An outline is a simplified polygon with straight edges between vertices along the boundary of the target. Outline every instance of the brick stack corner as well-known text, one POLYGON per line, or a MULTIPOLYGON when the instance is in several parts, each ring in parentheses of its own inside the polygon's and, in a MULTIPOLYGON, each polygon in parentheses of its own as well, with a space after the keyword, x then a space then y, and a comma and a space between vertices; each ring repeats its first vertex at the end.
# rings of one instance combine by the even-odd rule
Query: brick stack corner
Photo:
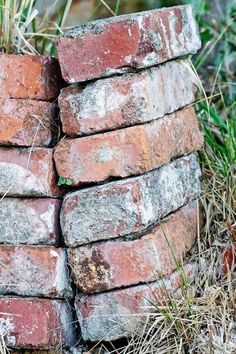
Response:
POLYGON ((161 305, 178 292, 184 284, 178 268, 180 263, 188 280, 195 275, 195 265, 184 261, 196 240, 199 215, 197 199, 200 192, 200 169, 196 152, 202 147, 203 139, 192 105, 197 91, 196 79, 187 56, 196 53, 201 45, 191 6, 186 5, 120 16, 92 22, 71 29, 56 39, 59 60, 38 56, 0 55, 1 75, 0 104, 0 336, 14 353, 82 353, 80 338, 85 342, 114 341, 141 331, 150 313, 154 311, 152 302, 161 305), (58 127, 61 122, 64 137, 57 143, 58 127), (81 333, 73 325, 79 322, 81 333), (65 187, 58 187, 58 178, 65 187), (60 112, 60 123, 58 117, 58 105, 60 112), (63 79, 68 83, 66 88, 63 79))
MULTIPOLYGON (((196 53, 201 45, 191 6, 187 5, 110 18, 93 22, 71 29, 56 40, 56 44, 62 73, 69 86, 63 89, 59 97, 59 105, 63 131, 67 136, 56 146, 54 157, 58 174, 73 190, 64 196, 60 217, 63 237, 68 250, 68 257, 73 279, 77 289, 75 306, 83 340, 92 342, 116 340, 141 330, 145 315, 150 309, 150 299, 162 304, 163 298, 163 286, 173 295, 181 286, 181 277, 176 267, 196 241, 198 213, 196 199, 200 191, 200 169, 195 151, 201 148, 203 141, 196 116, 191 106, 197 89, 189 61, 184 56, 196 53)), ((194 265, 186 264, 184 270, 190 278, 194 273, 194 265)))

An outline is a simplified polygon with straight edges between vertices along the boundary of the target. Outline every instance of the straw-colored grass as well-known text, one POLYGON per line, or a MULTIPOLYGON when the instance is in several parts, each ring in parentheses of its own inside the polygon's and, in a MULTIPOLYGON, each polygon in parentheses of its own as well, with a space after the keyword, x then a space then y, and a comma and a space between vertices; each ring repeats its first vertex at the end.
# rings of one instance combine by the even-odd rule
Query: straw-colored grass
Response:
MULTIPOLYGON (((200 201, 205 214, 205 225, 194 248, 189 256, 188 261, 196 263, 198 270, 195 277, 181 290, 171 299, 166 299, 166 306, 160 306, 153 304, 153 310, 141 334, 136 332, 126 345, 106 352, 116 354, 218 354, 231 354, 236 353, 236 280, 234 268, 228 269, 225 275, 222 271, 222 255, 234 240, 235 212, 233 208, 235 204, 235 195, 232 195, 232 188, 235 184, 229 185, 230 181, 213 171, 203 169, 203 184, 204 192, 200 201)), ((102 354, 105 349, 104 343, 100 349, 102 354)), ((207 154, 206 149, 202 154, 207 154)))
POLYGON ((48 7, 45 1, 45 9, 43 9, 43 15, 40 15, 39 8, 40 4, 42 7, 42 0, 0 0, 0 52, 5 53, 15 53, 20 54, 24 53, 31 54, 43 54, 56 55, 53 41, 56 36, 61 33, 71 5, 72 0, 68 0, 64 3, 59 0, 54 0, 52 4, 48 7), (54 21, 51 20, 52 13, 55 13, 55 17, 54 21))

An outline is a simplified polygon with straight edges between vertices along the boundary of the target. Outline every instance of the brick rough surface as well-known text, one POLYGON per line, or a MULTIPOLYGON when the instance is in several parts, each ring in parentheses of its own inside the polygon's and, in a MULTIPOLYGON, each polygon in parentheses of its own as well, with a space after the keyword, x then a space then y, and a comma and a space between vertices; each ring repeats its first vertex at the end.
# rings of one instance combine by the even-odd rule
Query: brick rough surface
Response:
POLYGON ((39 244, 58 245, 60 232, 59 215, 61 205, 61 201, 57 199, 47 198, 33 198, 35 199, 27 198, 24 199, 20 198, 5 198, 0 201, 0 243, 11 244, 39 244))
POLYGON ((53 158, 53 150, 46 148, 22 148, 0 147, 0 195, 8 194, 7 196, 38 196, 53 196, 57 197, 62 195, 62 189, 57 186, 57 176, 54 169, 53 158))
POLYGON ((72 314, 69 305, 59 300, 55 300, 31 298, 18 298, 10 297, 8 298, 0 297, 0 332, 4 339, 7 346, 14 348, 41 348, 43 349, 74 345, 75 341, 75 333, 72 322, 73 322, 72 314))
POLYGON ((81 26, 75 27, 66 32, 56 40, 56 44, 63 77, 67 82, 72 83, 84 81, 104 76, 109 76, 116 73, 123 73, 133 69, 149 67, 183 55, 196 53, 201 45, 198 32, 191 5, 167 8, 120 16, 87 23, 81 26))
POLYGON ((179 61, 171 61, 159 66, 144 70, 134 74, 128 74, 95 81, 87 84, 84 89, 81 85, 72 85, 66 88, 62 89, 59 99, 60 115, 63 127, 63 131, 68 135, 72 137, 92 134, 99 132, 113 130, 119 127, 129 126, 150 121, 161 117, 189 104, 193 101, 196 88, 195 84, 196 80, 195 76, 192 72, 191 66, 187 60, 181 60, 179 61))
MULTIPOLYGON (((136 286, 125 289, 113 291, 105 293, 90 295, 83 295, 81 294, 76 297, 75 304, 77 314, 81 329, 83 339, 93 341, 106 341, 115 340, 124 337, 129 337, 142 330, 146 319, 145 313, 154 313, 155 307, 149 302, 152 301, 159 305, 163 305, 163 301, 167 300, 167 296, 163 296, 167 291, 170 297, 183 285, 180 273, 174 272, 170 277, 148 285, 144 285, 136 286)), ((187 279, 192 277, 196 268, 192 263, 183 268, 187 279)))
POLYGON ((50 57, 44 56, 5 54, 0 54, 0 98, 27 98, 41 100, 46 100, 48 101, 54 99, 58 96, 60 89, 63 85, 60 69, 57 59, 50 57))
POLYGON ((83 183, 99 182, 116 177, 127 177, 144 173, 159 167, 167 163, 172 159, 189 153, 199 149, 203 143, 203 139, 199 130, 197 118, 192 108, 186 108, 182 110, 155 121, 141 125, 118 130, 113 132, 105 133, 82 138, 63 140, 57 145, 54 156, 57 170, 59 175, 71 180, 73 186, 77 186, 83 183))
POLYGON ((190 250, 195 242, 197 233, 197 208, 196 201, 184 207, 159 225, 148 231, 144 236, 139 239, 131 241, 111 241, 84 246, 73 249, 69 249, 69 263, 72 270, 73 278, 78 289, 86 293, 93 293, 136 284, 149 282, 168 275, 172 273, 176 268, 176 261, 180 261, 186 252, 190 250))
POLYGON ((159 218, 163 217, 182 206, 190 200, 195 198, 200 191, 200 168, 195 154, 190 155, 176 160, 158 169, 141 176, 130 178, 126 180, 113 182, 100 186, 84 189, 67 194, 64 198, 61 214, 61 225, 66 244, 72 247, 96 241, 115 238, 121 236, 130 235, 142 231, 149 226, 157 222, 159 218))
POLYGON ((0 262, 1 266, 0 271, 0 295, 12 294, 24 296, 41 296, 61 298, 64 297, 71 297, 72 293, 69 280, 66 251, 62 249, 50 247, 16 246, 0 246, 0 262))
POLYGON ((53 137, 56 133, 58 123, 56 121, 57 112, 56 105, 49 102, 32 100, 12 99, 0 99, 0 145, 34 146, 49 146, 52 142, 53 137))

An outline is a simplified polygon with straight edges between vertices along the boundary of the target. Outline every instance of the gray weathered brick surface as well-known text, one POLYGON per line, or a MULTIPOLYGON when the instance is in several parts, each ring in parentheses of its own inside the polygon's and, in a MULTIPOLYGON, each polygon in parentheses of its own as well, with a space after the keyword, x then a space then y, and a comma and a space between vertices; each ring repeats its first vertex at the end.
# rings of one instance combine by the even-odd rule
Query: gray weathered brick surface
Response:
MULTIPOLYGON (((168 292, 171 297, 177 290, 183 286, 181 275, 179 272, 174 272, 170 277, 148 285, 144 285, 136 286, 125 289, 98 294, 90 295, 78 295, 75 301, 75 305, 78 318, 81 329, 83 339, 93 341, 109 341, 118 339, 124 337, 129 337, 142 330, 149 313, 155 313, 155 306, 150 301, 160 306, 162 302, 168 295, 164 296, 168 292)), ((193 264, 189 264, 184 267, 185 275, 188 280, 192 278, 197 267, 193 264)))
POLYGON ((164 219, 160 225, 155 226, 147 231, 144 236, 134 240, 115 240, 91 244, 69 249, 68 254, 69 262, 72 273, 73 279, 78 289, 84 293, 95 293, 113 289, 157 280, 171 274, 176 268, 176 262, 181 260, 194 244, 197 236, 197 217, 198 213, 196 200, 187 204, 169 217, 164 219))
POLYGON ((12 246, 0 245, 0 294, 2 295, 13 294, 21 296, 42 296, 55 298, 72 297, 72 290, 70 286, 69 276, 67 266, 67 258, 66 251, 60 248, 36 246, 12 246))
POLYGON ((125 236, 142 231, 147 227, 155 223, 161 218, 180 207, 197 196, 200 191, 200 168, 196 156, 192 153, 191 155, 178 159, 158 169, 144 175, 96 187, 81 190, 67 194, 64 198, 61 214, 61 225, 66 244, 73 247, 83 244, 95 241, 115 238, 121 236, 125 236))
POLYGON ((0 196, 6 195, 12 197, 20 197, 24 196, 29 197, 57 197, 62 195, 63 189, 57 186, 57 176, 54 168, 53 159, 53 150, 48 148, 32 148, 0 147, 0 196))
POLYGON ((49 198, 5 198, 0 201, 0 243, 13 244, 40 244, 57 245, 59 241, 60 226, 59 225, 59 211, 60 213, 61 200, 49 198))
POLYGON ((98 132, 112 130, 122 126, 129 126, 150 121, 161 117, 189 104, 194 100, 195 86, 196 79, 187 60, 181 60, 179 61, 174 61, 133 74, 130 74, 98 80, 87 84, 83 89, 81 85, 73 85, 63 89, 59 97, 60 115, 62 122, 64 132, 72 137, 92 134, 98 132))

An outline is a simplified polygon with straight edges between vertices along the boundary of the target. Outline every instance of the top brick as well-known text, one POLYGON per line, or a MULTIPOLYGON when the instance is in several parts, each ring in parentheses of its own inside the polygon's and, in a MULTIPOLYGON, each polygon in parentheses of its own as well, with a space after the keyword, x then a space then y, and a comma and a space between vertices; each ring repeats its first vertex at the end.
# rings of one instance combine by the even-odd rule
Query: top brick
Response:
POLYGON ((149 11, 121 16, 90 22, 83 25, 71 28, 56 40, 56 45, 63 78, 70 83, 80 82, 101 77, 107 77, 115 74, 133 71, 135 69, 150 67, 180 56, 196 53, 201 44, 191 5, 186 5, 149 11))
POLYGON ((8 98, 25 99, 25 98, 49 101, 57 98, 57 97, 63 85, 63 81, 57 59, 51 57, 45 56, 22 55, 6 54, 0 54, 0 98, 8 98))

